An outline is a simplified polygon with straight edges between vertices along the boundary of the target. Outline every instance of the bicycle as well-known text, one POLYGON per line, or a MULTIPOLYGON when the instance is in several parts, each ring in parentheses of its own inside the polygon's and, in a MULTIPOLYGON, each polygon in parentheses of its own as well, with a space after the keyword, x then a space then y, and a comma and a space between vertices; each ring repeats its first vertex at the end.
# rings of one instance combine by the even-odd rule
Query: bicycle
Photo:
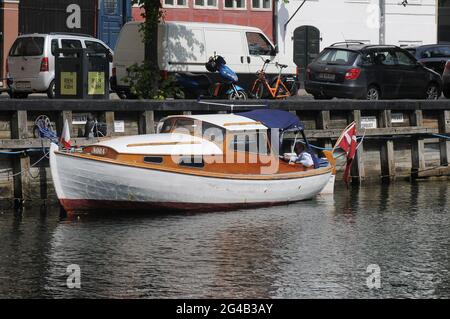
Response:
POLYGON ((290 97, 291 95, 290 91, 283 82, 281 76, 282 70, 288 66, 277 62, 276 61, 275 66, 280 69, 278 75, 272 87, 266 77, 266 70, 269 64, 270 64, 270 60, 264 60, 263 58, 264 63, 262 68, 257 73, 257 78, 252 86, 251 95, 257 99, 265 98, 265 93, 268 92, 271 98, 278 99, 284 99, 290 97))

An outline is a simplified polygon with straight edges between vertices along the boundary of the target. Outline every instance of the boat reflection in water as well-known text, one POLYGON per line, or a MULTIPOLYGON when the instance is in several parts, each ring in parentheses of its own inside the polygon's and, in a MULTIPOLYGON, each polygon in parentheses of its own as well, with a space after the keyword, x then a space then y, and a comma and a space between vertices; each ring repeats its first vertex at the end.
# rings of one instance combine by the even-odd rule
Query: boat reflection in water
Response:
POLYGON ((215 210, 270 206, 310 199, 322 191, 330 179, 333 170, 332 159, 316 161, 314 166, 309 168, 299 164, 288 163, 279 155, 280 143, 285 132, 296 132, 302 136, 302 142, 309 146, 303 131, 304 127, 296 115, 284 111, 264 109, 237 114, 194 115, 170 116, 160 121, 157 134, 122 137, 108 140, 74 151, 58 150, 56 145, 52 145, 50 156, 51 171, 57 195, 64 208, 69 212, 75 212, 96 209, 145 210, 152 208, 176 210, 215 210))

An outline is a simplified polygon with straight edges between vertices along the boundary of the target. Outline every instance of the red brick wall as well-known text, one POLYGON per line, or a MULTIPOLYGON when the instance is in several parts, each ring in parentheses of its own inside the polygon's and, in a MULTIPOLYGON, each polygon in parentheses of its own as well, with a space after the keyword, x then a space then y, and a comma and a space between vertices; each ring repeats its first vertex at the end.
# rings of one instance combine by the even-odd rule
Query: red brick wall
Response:
MULTIPOLYGON (((251 9, 251 0, 247 0, 247 10, 223 10, 223 0, 219 0, 219 9, 197 9, 193 7, 193 0, 188 0, 189 8, 164 8, 165 13, 164 15, 166 21, 177 21, 200 22, 219 23, 239 25, 250 26, 260 28, 268 37, 272 39, 273 28, 272 11, 255 11, 251 9)), ((142 20, 140 8, 133 8, 133 18, 138 21, 142 20)))
MULTIPOLYGON (((0 27, 3 32, 3 37, 4 41, 3 46, 3 61, 2 66, 4 67, 0 71, 0 78, 4 78, 6 75, 5 67, 8 54, 11 47, 18 35, 18 28, 19 26, 18 21, 19 17, 18 12, 18 3, 10 2, 4 2, 4 7, 0 10, 0 14, 4 15, 4 25, 0 27)), ((3 85, 6 86, 6 83, 3 85)))

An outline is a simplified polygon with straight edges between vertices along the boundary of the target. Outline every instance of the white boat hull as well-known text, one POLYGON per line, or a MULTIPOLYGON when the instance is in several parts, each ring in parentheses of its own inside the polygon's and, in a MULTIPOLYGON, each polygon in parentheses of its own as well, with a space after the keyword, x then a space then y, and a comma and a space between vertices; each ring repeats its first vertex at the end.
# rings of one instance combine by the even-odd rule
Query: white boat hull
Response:
POLYGON ((278 179, 258 180, 217 178, 192 175, 121 165, 54 153, 56 148, 52 147, 50 158, 51 170, 57 195, 64 208, 68 211, 79 211, 98 208, 136 209, 159 208, 182 209, 205 209, 218 208, 222 209, 244 207, 266 206, 299 201, 314 197, 323 189, 330 179, 331 171, 319 175, 307 176, 300 178, 276 180, 278 179))

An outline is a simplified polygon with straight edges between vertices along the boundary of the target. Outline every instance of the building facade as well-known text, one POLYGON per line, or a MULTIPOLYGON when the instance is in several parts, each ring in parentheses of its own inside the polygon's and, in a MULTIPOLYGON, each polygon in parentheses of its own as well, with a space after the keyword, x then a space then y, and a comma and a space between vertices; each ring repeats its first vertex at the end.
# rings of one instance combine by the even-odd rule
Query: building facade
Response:
POLYGON ((6 69, 6 65, 5 61, 8 54, 9 50, 15 39, 17 37, 19 24, 18 21, 18 9, 19 1, 9 0, 0 0, 0 89, 5 85, 6 69))
MULTIPOLYGON (((239 25, 256 27, 260 29, 271 39, 273 35, 273 10, 275 1, 271 0, 161 0, 164 10, 164 21, 171 21, 203 22, 239 25)), ((136 6, 133 9, 133 19, 137 21, 142 20, 141 9, 136 6)))
POLYGON ((280 51, 298 66, 303 74, 307 66, 318 54, 323 48, 337 42, 346 41, 357 41, 372 44, 388 44, 404 46, 409 45, 431 44, 437 42, 437 0, 431 0, 309 0, 304 2, 300 0, 291 0, 287 5, 283 2, 278 2, 278 20, 276 24, 280 51))

